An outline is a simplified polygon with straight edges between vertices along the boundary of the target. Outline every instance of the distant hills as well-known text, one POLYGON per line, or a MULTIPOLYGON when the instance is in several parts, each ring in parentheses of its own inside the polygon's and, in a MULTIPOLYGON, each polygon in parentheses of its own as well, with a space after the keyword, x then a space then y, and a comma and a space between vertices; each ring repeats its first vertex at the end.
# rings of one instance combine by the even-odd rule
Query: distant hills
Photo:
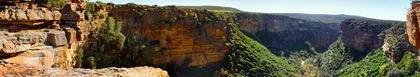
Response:
POLYGON ((240 10, 235 8, 229 7, 215 6, 177 6, 175 7, 182 8, 193 9, 204 10, 204 9, 216 11, 220 11, 235 12, 244 12, 240 10))
POLYGON ((320 14, 311 14, 295 13, 274 13, 277 15, 281 15, 288 16, 292 18, 302 19, 305 20, 321 22, 326 23, 338 23, 338 24, 345 20, 346 19, 354 19, 367 18, 365 17, 350 15, 346 15, 342 14, 338 15, 320 14))
MULTIPOLYGON (((278 15, 282 15, 287 16, 293 18, 306 20, 319 22, 326 23, 332 23, 339 24, 346 19, 367 18, 366 17, 350 15, 346 15, 342 14, 338 15, 320 14, 313 14, 295 13, 272 13, 270 14, 278 15)), ((206 9, 209 10, 215 11, 232 12, 245 12, 247 11, 238 10, 240 9, 230 7, 214 6, 176 6, 179 8, 197 9, 202 10, 206 9)))

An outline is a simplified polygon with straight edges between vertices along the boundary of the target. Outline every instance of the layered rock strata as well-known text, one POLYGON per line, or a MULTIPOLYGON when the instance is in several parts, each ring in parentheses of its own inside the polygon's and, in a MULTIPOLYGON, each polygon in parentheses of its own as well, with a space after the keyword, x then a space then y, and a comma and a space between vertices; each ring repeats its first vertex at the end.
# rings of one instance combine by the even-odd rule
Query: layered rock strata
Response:
POLYGON ((35 0, 0 0, 0 31, 0 38, 0 59, 9 63, 25 64, 42 66, 48 68, 53 67, 59 67, 67 69, 71 68, 75 64, 73 59, 75 55, 74 52, 84 41, 89 32, 89 26, 84 19, 85 3, 83 0, 65 0, 65 5, 63 9, 59 10, 52 10, 44 6, 37 4, 35 0))

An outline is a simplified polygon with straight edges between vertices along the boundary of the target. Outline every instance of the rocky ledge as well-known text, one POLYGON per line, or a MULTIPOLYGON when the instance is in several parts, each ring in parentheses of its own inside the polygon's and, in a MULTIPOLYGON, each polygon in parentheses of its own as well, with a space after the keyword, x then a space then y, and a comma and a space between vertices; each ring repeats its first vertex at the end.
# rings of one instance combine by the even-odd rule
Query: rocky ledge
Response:
POLYGON ((11 77, 33 76, 48 77, 69 77, 67 76, 74 77, 169 77, 168 73, 162 69, 144 66, 144 67, 123 68, 117 68, 113 67, 100 69, 76 69, 70 70, 68 71, 56 68, 44 68, 40 67, 23 65, 15 64, 1 64, 0 67, 0 76, 11 77))

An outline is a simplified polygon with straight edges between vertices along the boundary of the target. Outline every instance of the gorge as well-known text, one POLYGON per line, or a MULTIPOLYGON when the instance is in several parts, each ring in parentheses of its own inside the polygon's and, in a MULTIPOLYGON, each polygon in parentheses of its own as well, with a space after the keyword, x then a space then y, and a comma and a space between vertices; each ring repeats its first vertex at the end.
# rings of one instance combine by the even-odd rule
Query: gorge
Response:
POLYGON ((79 77, 94 76, 153 77, 166 77, 170 76, 179 77, 226 77, 248 76, 255 77, 261 76, 300 77, 337 76, 341 77, 380 76, 419 76, 420 64, 418 60, 418 34, 419 28, 417 11, 420 4, 413 2, 412 7, 408 13, 406 22, 400 21, 374 19, 365 17, 346 15, 325 15, 270 13, 257 13, 242 11, 234 8, 211 6, 160 6, 138 5, 133 3, 119 4, 96 2, 90 2, 82 0, 0 0, 0 76, 48 76, 75 76, 79 77))

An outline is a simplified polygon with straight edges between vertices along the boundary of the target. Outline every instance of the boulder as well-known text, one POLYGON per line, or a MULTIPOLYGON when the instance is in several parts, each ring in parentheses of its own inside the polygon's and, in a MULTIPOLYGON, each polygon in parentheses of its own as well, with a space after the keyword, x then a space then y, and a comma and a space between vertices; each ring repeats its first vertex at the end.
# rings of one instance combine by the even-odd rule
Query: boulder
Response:
MULTIPOLYGON (((2 37, 0 38, 4 38, 2 39, 0 39, 0 52, 3 53, 17 53, 14 49, 16 46, 12 43, 14 42, 9 41, 9 39, 5 39, 6 38, 8 37, 2 37)), ((4 56, 4 54, 0 54, 0 56, 4 56)), ((12 37, 11 39, 13 39, 12 37)))
POLYGON ((67 40, 66 35, 64 31, 52 31, 48 33, 48 37, 47 40, 51 45, 56 46, 60 46, 67 45, 67 40))
POLYGON ((76 31, 72 28, 66 28, 64 29, 66 33, 66 37, 68 38, 68 43, 71 44, 75 42, 77 42, 76 33, 76 31))

